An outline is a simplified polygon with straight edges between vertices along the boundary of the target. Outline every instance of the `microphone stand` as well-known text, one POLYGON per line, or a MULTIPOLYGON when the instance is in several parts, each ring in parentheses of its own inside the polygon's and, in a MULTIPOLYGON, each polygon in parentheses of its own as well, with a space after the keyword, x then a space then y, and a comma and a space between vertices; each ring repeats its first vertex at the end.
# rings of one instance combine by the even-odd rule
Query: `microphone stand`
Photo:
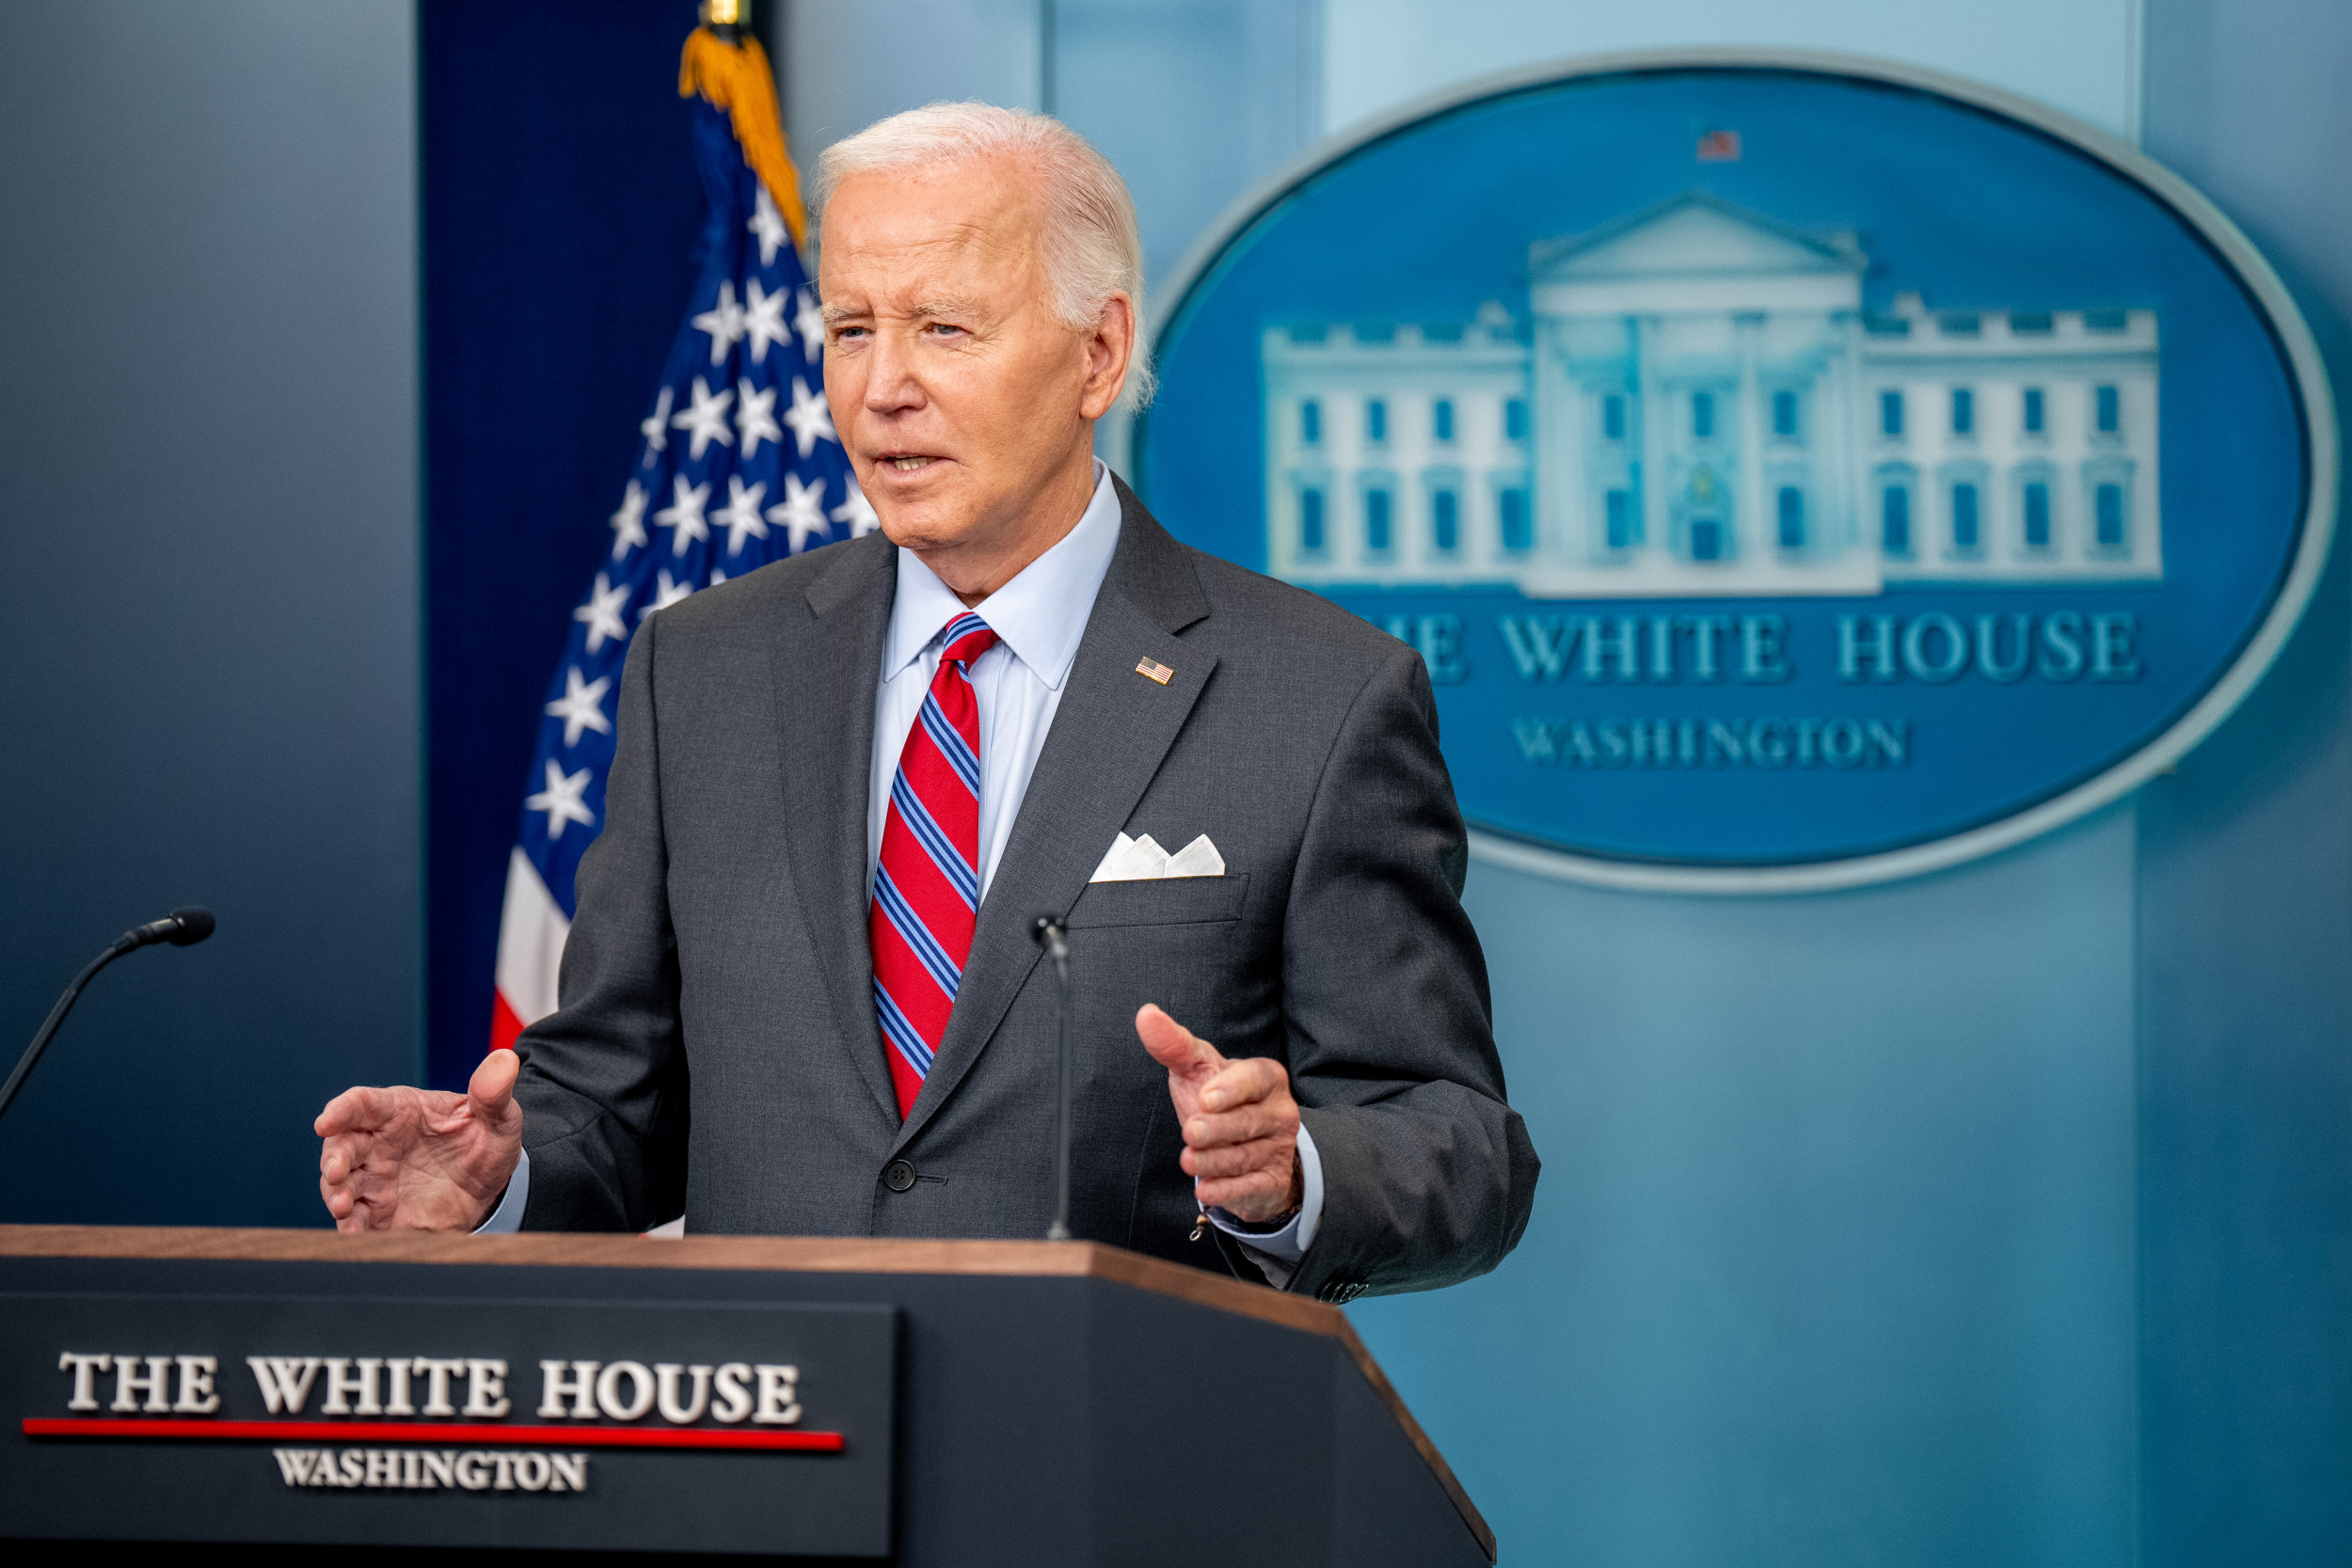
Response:
POLYGON ((4 1085, 0 1085, 0 1117, 4 1115, 87 984, 102 969, 130 949, 116 945, 111 945, 93 959, 76 975, 57 1000, 4 1085))
POLYGON ((1055 1216, 1046 1234, 1047 1241, 1063 1242, 1073 1239, 1069 1225, 1073 1129, 1073 1068, 1069 1030, 1069 979, 1066 928, 1053 916, 1040 916, 1033 925, 1033 935, 1053 965, 1057 975, 1057 1092, 1056 1153, 1057 1172, 1055 1216))
POLYGON ((208 910, 191 907, 174 911, 171 916, 125 932, 82 969, 60 996, 4 1085, 0 1085, 0 1117, 5 1114, 87 984, 105 966, 129 952, 162 942, 183 947, 203 940, 215 930, 215 918, 208 910))

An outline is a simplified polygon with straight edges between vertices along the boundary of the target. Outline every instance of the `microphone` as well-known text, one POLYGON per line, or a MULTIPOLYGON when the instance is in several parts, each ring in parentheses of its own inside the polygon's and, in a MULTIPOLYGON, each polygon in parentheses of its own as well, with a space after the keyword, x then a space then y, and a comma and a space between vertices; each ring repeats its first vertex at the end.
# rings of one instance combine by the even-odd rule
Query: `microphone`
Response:
POLYGON ((1072 1239, 1069 1224, 1073 1128, 1073 1060, 1069 1031, 1069 951, 1066 942, 1066 928, 1056 916, 1044 915, 1034 920, 1032 935, 1053 964, 1057 977, 1057 1083, 1056 1212, 1045 1239, 1056 1243, 1072 1239))
POLYGON ((88 980, 114 959, 141 947, 161 943, 187 947, 211 936, 217 926, 213 912, 201 907, 191 906, 174 910, 168 917, 127 930, 91 961, 68 985, 0 1090, 0 1116, 4 1116, 88 980))
POLYGON ((119 954, 159 942, 179 946, 192 945, 208 938, 216 927, 215 916, 210 911, 201 907, 189 906, 175 910, 167 918, 134 928, 116 940, 112 949, 119 954))

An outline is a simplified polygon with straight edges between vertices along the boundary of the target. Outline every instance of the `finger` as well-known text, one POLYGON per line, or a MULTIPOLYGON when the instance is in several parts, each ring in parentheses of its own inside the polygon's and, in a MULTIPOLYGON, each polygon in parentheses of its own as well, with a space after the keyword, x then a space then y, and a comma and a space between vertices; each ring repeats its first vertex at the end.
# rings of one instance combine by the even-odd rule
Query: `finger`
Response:
POLYGON ((494 1119, 501 1116, 511 1099, 519 1071, 519 1058, 512 1049, 501 1048, 490 1053, 475 1069, 469 1081, 468 1096, 477 1116, 485 1119, 494 1119))
POLYGON ((1287 1085, 1287 1074, 1281 1064, 1270 1058, 1257 1057, 1229 1061, 1200 1086, 1200 1105, 1210 1112, 1227 1111, 1262 1101, 1287 1085))
POLYGON ((381 1145, 365 1135, 343 1135, 328 1140, 321 1163, 323 1188, 344 1194, 350 1202, 365 1208, 383 1206, 398 1191, 399 1166, 384 1159, 381 1145))
POLYGON ((1272 1137, 1207 1148, 1187 1148, 1180 1158, 1184 1170, 1197 1179, 1222 1180, 1237 1178, 1260 1169, 1275 1171, 1286 1178, 1295 1156, 1295 1144, 1272 1137))
POLYGON ((1296 1109, 1283 1097, 1252 1101, 1235 1110, 1218 1114, 1199 1114, 1186 1120, 1182 1131, 1185 1144, 1197 1149, 1247 1143, 1263 1138, 1295 1137, 1297 1123, 1296 1109))
POLYGON ((339 1232, 357 1232, 370 1227, 370 1210, 348 1186, 331 1187, 322 1180, 322 1196, 339 1232))
POLYGON ((327 1103, 314 1122, 314 1133, 323 1137, 342 1132, 381 1126, 394 1115, 392 1097, 383 1090, 365 1086, 355 1086, 337 1096, 327 1103))
POLYGON ((1292 1172, 1282 1169, 1268 1170, 1261 1168, 1234 1178, 1203 1178, 1196 1185, 1196 1199, 1204 1206, 1225 1209, 1253 1222, 1261 1218, 1269 1218, 1290 1205, 1292 1186, 1292 1172))
POLYGON ((1147 1052, 1165 1068, 1178 1076, 1191 1077, 1212 1070, 1226 1060, 1212 1045, 1193 1035, 1156 1005, 1146 1004, 1135 1018, 1137 1034, 1147 1052))

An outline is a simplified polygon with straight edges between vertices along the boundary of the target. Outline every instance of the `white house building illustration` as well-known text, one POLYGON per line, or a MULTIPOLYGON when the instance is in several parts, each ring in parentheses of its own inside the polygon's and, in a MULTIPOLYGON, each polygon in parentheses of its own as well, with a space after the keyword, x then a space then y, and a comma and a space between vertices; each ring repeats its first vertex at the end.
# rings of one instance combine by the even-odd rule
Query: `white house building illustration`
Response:
POLYGON ((1890 580, 2016 586, 2162 578, 2157 484, 2157 319, 2151 309, 1930 310, 1917 293, 1898 294, 1892 317, 1866 316, 1860 285, 1868 261, 1851 234, 1810 232, 1693 192, 1586 235, 1531 246, 1529 321, 1491 302, 1470 324, 1275 325, 1263 333, 1269 570, 1307 585, 1508 583, 1534 596, 1873 594, 1890 580))

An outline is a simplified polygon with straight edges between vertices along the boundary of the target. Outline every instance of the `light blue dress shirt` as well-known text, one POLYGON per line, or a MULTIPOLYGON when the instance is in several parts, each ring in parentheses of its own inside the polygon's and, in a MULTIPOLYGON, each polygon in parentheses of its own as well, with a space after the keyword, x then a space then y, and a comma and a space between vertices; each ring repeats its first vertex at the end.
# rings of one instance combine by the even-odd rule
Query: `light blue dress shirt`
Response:
MULTIPOLYGON (((982 768, 978 848, 983 899, 1017 816, 1118 541, 1121 511, 1108 469, 1097 462, 1095 489, 1084 515, 1067 535, 994 594, 971 609, 998 634, 998 642, 974 661, 969 673, 978 711, 982 768)), ((942 649, 940 634, 967 607, 913 551, 897 551, 897 585, 876 703, 867 834, 869 891, 879 854, 899 753, 936 671, 942 649)), ((1273 1284, 1282 1285, 1313 1240, 1323 1205, 1323 1175, 1312 1137, 1302 1125, 1297 1139, 1304 1186, 1301 1212, 1278 1231, 1249 1232, 1223 1210, 1209 1210, 1210 1220, 1235 1239, 1273 1284)), ((481 1232, 517 1230, 529 1190, 527 1150, 501 1203, 481 1232)))

